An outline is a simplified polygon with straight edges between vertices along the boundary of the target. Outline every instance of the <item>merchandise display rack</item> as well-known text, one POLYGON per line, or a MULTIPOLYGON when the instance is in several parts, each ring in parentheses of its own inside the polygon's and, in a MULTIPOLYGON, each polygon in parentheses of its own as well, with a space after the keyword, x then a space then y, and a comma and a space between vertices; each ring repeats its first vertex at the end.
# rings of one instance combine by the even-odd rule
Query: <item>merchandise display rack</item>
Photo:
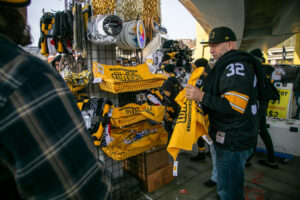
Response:
MULTIPOLYGON (((111 175, 112 179, 112 200, 121 200, 126 199, 131 200, 136 200, 143 199, 141 190, 146 191, 148 186, 147 175, 147 165, 146 161, 148 153, 144 152, 124 160, 117 161, 105 154, 101 147, 97 147, 98 161, 104 164, 111 175)), ((112 65, 135 66, 143 63, 143 54, 141 49, 127 50, 120 49, 116 44, 95 44, 85 38, 84 42, 86 49, 79 50, 85 58, 85 65, 77 65, 72 68, 72 71, 79 73, 83 68, 93 73, 93 63, 97 62, 106 65, 112 65)), ((102 90, 100 88, 99 83, 93 83, 93 74, 86 87, 73 93, 78 101, 79 100, 86 96, 88 99, 95 98, 107 98, 112 102, 114 107, 122 107, 130 103, 142 104, 146 102, 145 94, 145 90, 134 91, 132 92, 114 93, 102 90)), ((91 5, 91 0, 71 0, 69 1, 65 0, 65 10, 78 3, 87 3, 91 5)))
MULTIPOLYGON (((117 65, 117 59, 124 58, 129 60, 132 58, 136 58, 137 64, 141 64, 142 60, 142 54, 140 50, 132 51, 124 51, 118 48, 114 45, 97 45, 90 43, 92 42, 87 42, 87 61, 88 71, 92 71, 93 62, 98 62, 103 64, 112 65, 117 65)), ((97 98, 101 97, 110 99, 116 107, 120 107, 125 105, 129 103, 136 102, 138 94, 143 93, 143 91, 129 92, 114 94, 110 92, 104 91, 100 89, 98 84, 93 84, 91 80, 88 89, 88 93, 90 98, 97 98)))
MULTIPOLYGON (((138 179, 124 169, 124 163, 135 163, 133 162, 127 162, 126 160, 120 161, 116 161, 104 153, 101 148, 98 148, 98 161, 103 162, 111 174, 112 178, 112 199, 115 200, 127 199, 131 200, 142 199, 141 192, 140 193, 141 184, 138 179)), ((131 52, 128 51, 124 52, 120 49, 119 49, 114 45, 97 45, 87 42, 87 60, 88 70, 92 71, 93 62, 98 62, 103 64, 112 65, 116 65, 118 58, 123 57, 121 58, 131 59, 132 57, 136 58, 138 65, 142 60, 141 51, 137 51, 131 52)), ((88 96, 91 98, 107 98, 111 100, 116 107, 120 107, 133 102, 137 102, 137 95, 143 92, 143 91, 130 92, 115 94, 100 89, 99 84, 94 83, 93 84, 91 80, 88 87, 88 96)), ((143 153, 128 159, 136 161, 138 160, 139 163, 144 163, 146 154, 143 153)), ((134 166, 130 166, 133 170, 135 167, 137 172, 143 177, 143 172, 145 173, 142 168, 138 169, 137 166, 142 166, 141 164, 134 166)))

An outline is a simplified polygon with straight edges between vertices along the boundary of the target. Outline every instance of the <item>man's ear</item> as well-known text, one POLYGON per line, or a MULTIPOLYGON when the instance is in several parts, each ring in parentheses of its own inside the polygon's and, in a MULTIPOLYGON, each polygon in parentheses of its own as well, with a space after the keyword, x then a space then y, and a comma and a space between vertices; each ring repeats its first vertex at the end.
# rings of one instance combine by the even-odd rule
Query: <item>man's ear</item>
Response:
POLYGON ((231 50, 236 49, 236 41, 228 41, 228 46, 230 51, 231 50))
POLYGON ((233 48, 233 49, 237 49, 237 41, 231 41, 233 48))

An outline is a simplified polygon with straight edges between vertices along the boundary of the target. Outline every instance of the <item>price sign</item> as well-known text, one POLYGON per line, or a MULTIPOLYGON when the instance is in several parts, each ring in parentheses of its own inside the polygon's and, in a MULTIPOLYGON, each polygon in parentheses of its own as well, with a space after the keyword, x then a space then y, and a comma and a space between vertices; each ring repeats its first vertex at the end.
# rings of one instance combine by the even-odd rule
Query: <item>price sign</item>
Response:
POLYGON ((276 101, 270 101, 268 106, 267 115, 271 117, 286 118, 288 117, 288 113, 290 101, 291 95, 291 90, 287 89, 278 89, 280 95, 280 99, 276 101))

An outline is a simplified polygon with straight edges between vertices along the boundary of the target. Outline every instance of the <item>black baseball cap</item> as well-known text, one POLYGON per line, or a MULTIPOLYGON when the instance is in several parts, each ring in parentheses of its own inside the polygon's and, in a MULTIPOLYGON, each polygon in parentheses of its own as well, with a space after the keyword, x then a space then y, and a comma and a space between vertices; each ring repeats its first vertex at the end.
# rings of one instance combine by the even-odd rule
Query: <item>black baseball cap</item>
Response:
POLYGON ((226 27, 217 27, 213 29, 212 29, 209 35, 209 41, 205 42, 199 42, 202 44, 219 43, 231 41, 236 41, 236 36, 235 34, 230 28, 226 27))

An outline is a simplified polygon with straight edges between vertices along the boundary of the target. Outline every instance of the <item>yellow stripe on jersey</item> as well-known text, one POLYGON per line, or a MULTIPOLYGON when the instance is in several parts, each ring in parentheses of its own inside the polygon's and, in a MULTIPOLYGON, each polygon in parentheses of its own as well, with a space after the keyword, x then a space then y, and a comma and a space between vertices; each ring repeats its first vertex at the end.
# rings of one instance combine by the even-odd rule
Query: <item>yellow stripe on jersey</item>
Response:
POLYGON ((249 98, 248 96, 241 93, 240 93, 233 91, 229 91, 224 94, 224 96, 229 102, 232 108, 233 109, 243 114, 246 108, 249 98))

